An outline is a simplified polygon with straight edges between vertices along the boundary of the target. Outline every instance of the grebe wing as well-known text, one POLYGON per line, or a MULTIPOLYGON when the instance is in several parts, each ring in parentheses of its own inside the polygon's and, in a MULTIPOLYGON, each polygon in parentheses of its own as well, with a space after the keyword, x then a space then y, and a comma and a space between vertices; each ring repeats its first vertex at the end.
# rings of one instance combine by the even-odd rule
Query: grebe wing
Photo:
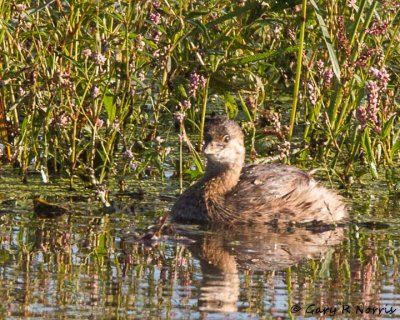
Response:
POLYGON ((262 197, 265 203, 265 199, 270 197, 273 199, 284 197, 296 190, 300 191, 315 184, 315 182, 309 174, 295 167, 277 164, 273 164, 269 165, 256 165, 246 166, 243 170, 239 182, 232 192, 244 197, 262 197))
POLYGON ((274 221, 279 222, 298 222, 323 221, 327 223, 331 223, 347 217, 347 212, 340 196, 334 192, 320 185, 307 173, 295 167, 283 165, 252 165, 244 168, 240 180, 236 186, 226 197, 226 203, 230 210, 237 212, 242 218, 249 221, 270 223, 274 221))

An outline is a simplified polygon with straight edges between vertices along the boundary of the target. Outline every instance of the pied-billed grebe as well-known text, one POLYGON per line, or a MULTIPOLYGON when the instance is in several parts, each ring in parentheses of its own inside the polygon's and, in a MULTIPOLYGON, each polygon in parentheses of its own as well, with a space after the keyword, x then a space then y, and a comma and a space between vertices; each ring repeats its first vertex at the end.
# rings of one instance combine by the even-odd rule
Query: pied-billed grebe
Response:
POLYGON ((330 224, 343 219, 347 217, 347 212, 340 196, 320 185, 307 173, 295 167, 280 164, 244 166, 245 157, 244 136, 240 126, 236 123, 224 117, 215 117, 206 122, 204 140, 205 144, 203 150, 207 160, 206 170, 204 176, 182 194, 172 208, 172 220, 180 222, 237 224, 235 223, 262 223, 266 224, 295 223, 299 224, 314 221, 319 221, 330 224))

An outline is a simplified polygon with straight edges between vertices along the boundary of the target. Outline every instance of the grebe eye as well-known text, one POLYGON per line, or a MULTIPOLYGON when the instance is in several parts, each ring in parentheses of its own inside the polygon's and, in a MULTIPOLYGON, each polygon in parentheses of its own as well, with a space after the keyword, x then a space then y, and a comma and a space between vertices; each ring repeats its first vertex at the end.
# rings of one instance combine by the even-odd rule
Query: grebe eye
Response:
POLYGON ((223 139, 224 142, 227 143, 229 142, 231 138, 230 137, 229 135, 225 135, 223 139))

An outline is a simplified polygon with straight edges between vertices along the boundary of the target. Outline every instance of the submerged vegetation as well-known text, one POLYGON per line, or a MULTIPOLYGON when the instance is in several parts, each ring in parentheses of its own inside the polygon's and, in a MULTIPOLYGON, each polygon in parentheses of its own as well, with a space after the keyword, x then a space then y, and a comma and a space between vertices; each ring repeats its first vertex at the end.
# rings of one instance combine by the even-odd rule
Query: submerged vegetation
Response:
POLYGON ((203 169, 199 155, 206 114, 224 113, 240 121, 248 135, 252 161, 258 157, 275 156, 283 161, 317 161, 344 184, 368 172, 375 178, 385 168, 387 180, 394 187, 400 178, 395 165, 399 162, 400 140, 399 111, 400 53, 400 5, 397 0, 289 1, 222 0, 200 1, 191 0, 135 1, 62 1, 58 0, 4 1, 0 2, 0 139, 4 161, 9 161, 20 167, 25 180, 30 166, 41 172, 46 183, 52 174, 68 174, 72 187, 76 176, 88 177, 91 184, 103 183, 109 175, 123 177, 128 171, 140 176, 154 173, 164 175, 165 168, 171 168, 182 177, 186 172, 194 176, 203 169))

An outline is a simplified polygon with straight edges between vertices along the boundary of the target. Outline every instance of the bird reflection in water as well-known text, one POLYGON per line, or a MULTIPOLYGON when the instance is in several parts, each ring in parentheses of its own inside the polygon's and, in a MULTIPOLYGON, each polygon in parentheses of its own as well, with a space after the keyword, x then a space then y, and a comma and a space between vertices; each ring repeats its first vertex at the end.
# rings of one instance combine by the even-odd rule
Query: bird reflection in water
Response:
POLYGON ((183 235, 194 240, 193 244, 187 246, 195 258, 199 259, 201 265, 202 277, 199 300, 199 311, 204 312, 237 312, 240 292, 240 273, 245 270, 258 271, 279 271, 311 259, 321 259, 336 245, 340 244, 344 238, 344 228, 337 227, 324 230, 314 230, 303 228, 297 228, 290 230, 278 231, 271 227, 258 229, 253 226, 239 229, 213 227, 213 229, 202 234, 188 235, 186 231, 178 231, 183 235))

